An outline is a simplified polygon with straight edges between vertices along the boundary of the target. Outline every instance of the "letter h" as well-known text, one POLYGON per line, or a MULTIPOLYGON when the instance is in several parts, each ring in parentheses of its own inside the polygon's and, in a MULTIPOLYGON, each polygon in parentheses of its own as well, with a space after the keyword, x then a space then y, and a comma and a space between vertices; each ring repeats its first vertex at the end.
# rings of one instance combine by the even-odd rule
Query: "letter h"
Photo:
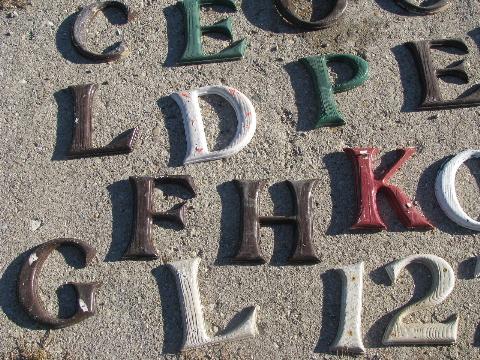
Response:
POLYGON ((242 211, 242 227, 241 244, 239 250, 233 259, 235 262, 254 263, 260 264, 266 262, 260 251, 258 242, 260 226, 265 226, 284 223, 294 225, 296 229, 295 241, 296 243, 294 250, 288 261, 291 263, 315 263, 319 261, 312 244, 312 237, 313 227, 311 213, 312 203, 311 192, 317 180, 295 181, 287 181, 291 193, 294 199, 294 215, 290 216, 259 216, 259 195, 261 190, 265 185, 265 181, 247 181, 235 180, 241 195, 242 211))

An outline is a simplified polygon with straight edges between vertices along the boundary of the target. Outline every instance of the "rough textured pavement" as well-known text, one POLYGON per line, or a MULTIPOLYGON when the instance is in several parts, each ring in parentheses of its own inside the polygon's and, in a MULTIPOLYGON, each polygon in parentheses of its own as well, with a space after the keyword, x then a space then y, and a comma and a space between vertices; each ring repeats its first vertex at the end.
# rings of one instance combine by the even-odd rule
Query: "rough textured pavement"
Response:
MULTIPOLYGON (((479 280, 472 279, 479 236, 448 221, 436 202, 433 186, 438 169, 446 158, 463 150, 480 148, 478 108, 415 113, 421 93, 416 67, 404 42, 425 39, 462 38, 471 50, 466 57, 471 83, 440 82, 445 98, 452 98, 480 81, 480 69, 478 20, 480 4, 472 0, 452 0, 449 10, 431 17, 409 16, 391 0, 350 1, 343 20, 328 30, 302 33, 284 23, 270 0, 243 0, 234 14, 220 8, 204 9, 201 20, 208 24, 231 14, 236 39, 246 38, 250 44, 242 61, 192 66, 175 66, 184 48, 183 16, 175 1, 127 1, 140 12, 137 20, 124 26, 117 11, 106 12, 114 27, 103 15, 97 18, 88 41, 100 51, 124 36, 133 52, 125 60, 111 64, 92 64, 77 54, 70 41, 70 28, 83 1, 40 0, 11 18, 6 11, 0 12, 0 124, 1 128, 0 237, 0 354, 14 349, 16 341, 38 341, 47 331, 27 317, 16 301, 16 278, 22 262, 34 246, 58 237, 75 237, 86 241, 98 250, 98 261, 85 269, 77 252, 66 249, 48 259, 40 280, 43 297, 50 311, 66 316, 72 311, 73 291, 62 284, 71 281, 102 281, 96 316, 69 328, 51 332, 48 350, 58 358, 68 354, 77 359, 151 359, 176 357, 183 333, 175 282, 165 263, 201 255, 199 280, 205 316, 211 330, 222 329, 239 310, 250 305, 260 306, 257 338, 186 353, 183 358, 266 359, 331 358, 327 348, 335 336, 339 315, 340 279, 332 269, 365 260, 363 330, 368 359, 477 358, 480 344, 479 280), (172 92, 222 83, 236 88, 251 98, 258 116, 257 133, 248 147, 230 159, 182 167, 186 147, 180 111, 169 96, 172 92), (268 179, 269 189, 262 194, 262 213, 289 213, 292 204, 284 180, 320 179, 314 193, 314 243, 322 262, 314 266, 285 266, 293 235, 290 226, 261 229, 261 250, 270 260, 263 266, 233 266, 229 261, 239 240, 239 199, 232 179, 268 179), (407 231, 382 199, 380 206, 390 230, 377 233, 350 232, 349 227, 355 221, 356 204, 352 166, 342 149, 347 146, 379 146, 387 161, 392 161, 391 150, 412 145, 419 151, 393 179, 418 205, 437 229, 427 232, 407 231), (460 316, 458 344, 452 346, 382 347, 380 338, 393 314, 407 302, 420 299, 431 284, 426 269, 412 265, 392 287, 383 266, 394 260, 417 253, 431 253, 446 259, 456 271, 457 281, 452 295, 437 308, 413 315, 408 321, 442 321, 456 313, 460 316), (128 176, 160 176, 166 174, 191 174, 200 193, 189 201, 187 228, 182 230, 167 224, 155 227, 155 240, 162 256, 158 261, 118 261, 129 241, 132 222, 132 197, 128 176), (357 54, 369 61, 371 77, 362 87, 335 96, 348 124, 339 128, 313 129, 315 107, 312 81, 298 60, 305 56, 337 52, 357 54), (128 128, 139 126, 140 138, 132 155, 74 160, 64 159, 71 139, 73 103, 67 86, 91 82, 99 84, 94 107, 95 144, 103 145, 128 128)), ((216 97, 206 97, 202 104, 210 147, 219 148, 232 137, 233 111, 216 97)), ((464 210, 476 217, 479 213, 479 162, 462 166, 456 181, 464 210)), ((164 209, 177 203, 177 189, 163 188, 155 199, 159 208, 164 209)), ((436 63, 444 66, 462 57, 455 53, 433 50, 436 63)), ((206 50, 219 51, 228 42, 206 37, 206 50)), ((308 1, 298 1, 306 9, 308 1)))

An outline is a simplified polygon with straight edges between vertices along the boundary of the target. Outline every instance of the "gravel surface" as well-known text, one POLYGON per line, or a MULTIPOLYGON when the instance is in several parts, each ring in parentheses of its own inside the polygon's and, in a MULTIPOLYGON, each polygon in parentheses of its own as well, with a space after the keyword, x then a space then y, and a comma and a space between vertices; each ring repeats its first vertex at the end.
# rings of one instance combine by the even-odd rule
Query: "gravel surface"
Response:
MULTIPOLYGON (((391 0, 350 0, 344 18, 330 29, 303 33, 285 23, 269 0, 243 0, 235 13, 219 8, 203 9, 202 22, 210 24, 230 14, 236 39, 245 38, 249 43, 244 60, 193 66, 176 66, 184 47, 183 15, 173 0, 128 0, 140 17, 125 26, 116 10, 97 17, 88 38, 92 47, 101 50, 124 38, 132 53, 119 63, 92 64, 73 49, 69 33, 82 1, 38 0, 25 9, 0 11, 0 127, 1 131, 0 220, 0 330, 0 354, 14 348, 17 341, 39 341, 47 330, 29 319, 16 300, 16 278, 21 265, 34 246, 58 237, 80 238, 96 248, 99 260, 85 269, 77 252, 67 248, 50 256, 40 279, 42 296, 49 310, 66 317, 74 310, 72 289, 62 284, 71 281, 102 281, 96 316, 72 327, 51 332, 48 349, 57 359, 69 354, 76 359, 141 359, 176 358, 183 335, 176 286, 166 262, 201 256, 199 281, 206 322, 210 330, 223 329, 240 309, 257 304, 259 335, 254 339, 215 346, 184 354, 182 358, 263 359, 334 358, 327 350, 337 331, 341 280, 333 268, 365 261, 363 328, 367 359, 477 358, 480 344, 479 282, 473 278, 478 235, 457 226, 444 215, 435 199, 433 187, 437 172, 445 159, 463 150, 480 148, 478 108, 414 112, 422 94, 416 68, 405 42, 426 39, 463 38, 471 52, 465 57, 470 83, 440 82, 444 98, 453 98, 480 81, 479 30, 480 3, 473 0, 451 0, 451 8, 434 16, 409 16, 391 0), (221 83, 238 89, 251 99, 257 112, 257 131, 250 145, 240 153, 226 160, 182 166, 186 145, 180 110, 169 96, 172 92, 221 83), (268 179, 269 188, 262 195, 262 214, 288 214, 292 208, 285 180, 320 179, 314 191, 314 244, 322 262, 313 266, 286 266, 293 233, 291 226, 262 227, 260 245, 269 262, 260 266, 233 266, 229 260, 239 241, 239 199, 232 179, 268 179), (391 150, 414 145, 418 152, 392 179, 414 200, 437 229, 426 232, 407 231, 382 198, 379 206, 390 231, 361 233, 348 230, 357 216, 353 169, 342 149, 349 146, 377 146, 387 162, 393 160, 391 150), (460 318, 458 344, 450 346, 383 347, 380 339, 393 314, 407 302, 420 299, 430 287, 430 278, 424 266, 410 266, 392 287, 383 266, 396 259, 418 253, 435 254, 450 262, 458 278, 452 295, 437 308, 417 313, 406 321, 442 321, 457 313, 460 318), (183 230, 165 223, 155 227, 154 238, 162 257, 154 261, 120 261, 131 235, 133 202, 128 176, 161 176, 167 174, 190 174, 198 187, 198 197, 188 200, 187 225, 183 230), (337 52, 361 55, 370 63, 370 79, 361 87, 335 96, 347 123, 344 127, 314 129, 315 107, 312 81, 298 59, 307 56, 337 52), (135 149, 130 155, 74 160, 65 160, 72 132, 73 102, 67 86, 88 83, 99 84, 94 107, 95 144, 103 145, 122 132, 136 125, 141 133, 135 149)), ((232 137, 233 113, 222 99, 210 95, 201 101, 210 148, 220 148, 232 137)), ((462 166, 457 178, 458 193, 465 210, 475 218, 479 213, 479 161, 462 166)), ((162 188, 155 200, 159 209, 166 209, 178 202, 176 189, 162 188)), ((442 67, 464 57, 455 53, 433 50, 435 62, 442 67)), ((229 43, 216 37, 205 37, 205 50, 218 51, 229 43)))

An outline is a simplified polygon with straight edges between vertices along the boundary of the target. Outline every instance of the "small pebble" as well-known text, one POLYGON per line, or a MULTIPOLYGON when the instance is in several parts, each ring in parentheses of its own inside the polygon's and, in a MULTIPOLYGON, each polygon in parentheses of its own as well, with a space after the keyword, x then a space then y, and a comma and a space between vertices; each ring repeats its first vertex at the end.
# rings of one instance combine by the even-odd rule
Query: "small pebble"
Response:
POLYGON ((23 79, 19 81, 21 84, 27 84, 27 81, 24 79, 23 79))
POLYGON ((293 154, 296 156, 303 156, 303 152, 301 148, 297 146, 293 149, 293 154))
POLYGON ((40 220, 34 219, 32 220, 31 221, 31 230, 34 231, 38 230, 42 225, 42 222, 40 220))
POLYGON ((155 137, 161 136, 160 135, 161 131, 160 126, 159 128, 158 126, 154 128, 152 132, 155 137))
POLYGON ((287 109, 283 109, 283 112, 285 116, 288 120, 291 120, 293 117, 293 113, 291 111, 287 109))
POLYGON ((16 11, 12 11, 14 12, 11 12, 7 14, 7 18, 14 18, 18 17, 18 13, 16 11))
POLYGON ((34 144, 36 151, 41 152, 45 151, 44 150, 43 146, 39 144, 35 143, 34 144))
POLYGON ((6 36, 10 36, 13 34, 10 32, 6 32, 5 34, 6 36))
POLYGON ((256 102, 261 102, 262 100, 262 99, 258 94, 254 94, 252 97, 252 101, 253 100, 256 102))
POLYGON ((52 27, 54 27, 54 23, 52 21, 48 21, 46 22, 47 26, 52 27))

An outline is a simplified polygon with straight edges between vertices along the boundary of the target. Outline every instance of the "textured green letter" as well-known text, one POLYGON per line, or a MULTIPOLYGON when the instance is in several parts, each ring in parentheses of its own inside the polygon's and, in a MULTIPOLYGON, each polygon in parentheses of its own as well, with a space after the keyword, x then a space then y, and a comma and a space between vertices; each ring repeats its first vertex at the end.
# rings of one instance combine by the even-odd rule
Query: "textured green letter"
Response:
POLYGON ((245 52, 246 44, 244 39, 232 43, 229 47, 216 54, 207 55, 203 52, 201 40, 201 36, 206 33, 219 33, 233 39, 232 30, 232 23, 230 18, 222 20, 210 26, 204 26, 200 25, 200 7, 204 6, 219 5, 227 7, 233 10, 237 10, 233 0, 183 0, 181 3, 185 16, 187 28, 186 31, 186 48, 180 60, 180 64, 187 64, 217 62, 232 60, 236 60, 242 58, 245 52))
POLYGON ((314 56, 301 59, 301 61, 308 69, 313 79, 315 91, 319 107, 317 117, 316 127, 338 126, 346 124, 342 115, 338 110, 336 106, 333 94, 350 90, 363 84, 368 79, 368 63, 358 56, 346 54, 330 54, 322 56, 314 56), (332 84, 329 75, 329 70, 327 65, 332 62, 337 62, 344 63, 350 66, 354 72, 353 78, 345 82, 332 84))

